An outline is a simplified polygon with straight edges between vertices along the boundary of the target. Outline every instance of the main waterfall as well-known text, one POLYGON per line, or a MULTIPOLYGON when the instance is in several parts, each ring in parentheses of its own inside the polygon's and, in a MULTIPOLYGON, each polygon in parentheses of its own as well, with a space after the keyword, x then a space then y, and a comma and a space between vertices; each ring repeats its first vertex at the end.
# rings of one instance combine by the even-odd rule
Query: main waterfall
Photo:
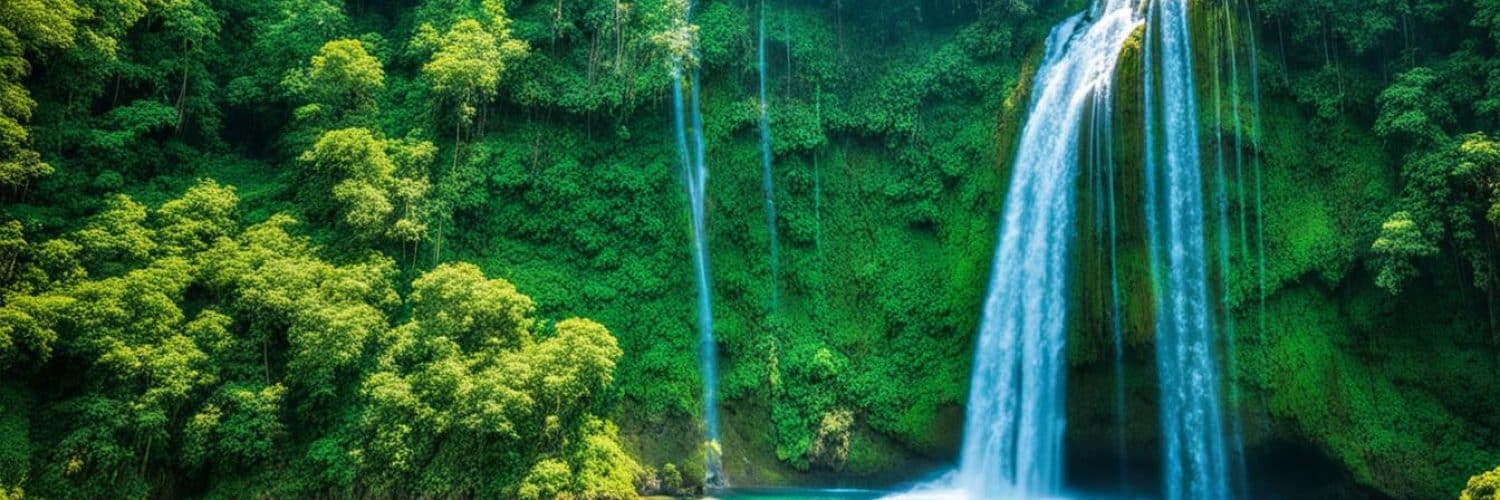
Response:
POLYGON ((955 486, 971 498, 1056 496, 1061 490, 1065 418, 1063 398, 1069 258, 1074 232, 1080 134, 1088 107, 1109 99, 1111 81, 1124 42, 1141 23, 1130 0, 1097 0, 1089 11, 1073 16, 1054 28, 1048 38, 1045 56, 1033 83, 1031 110, 1020 139, 1000 227, 1000 236, 979 329, 960 465, 955 486))

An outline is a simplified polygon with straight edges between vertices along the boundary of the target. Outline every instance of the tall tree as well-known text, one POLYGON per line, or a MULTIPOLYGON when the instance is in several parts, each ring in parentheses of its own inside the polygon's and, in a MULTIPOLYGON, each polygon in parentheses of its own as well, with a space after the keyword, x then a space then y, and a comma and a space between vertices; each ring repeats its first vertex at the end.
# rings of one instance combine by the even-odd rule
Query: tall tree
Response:
POLYGON ((301 162, 309 167, 309 178, 316 182, 303 188, 315 197, 323 197, 331 193, 344 222, 363 238, 389 238, 405 244, 415 244, 425 237, 427 225, 428 166, 432 163, 437 150, 430 143, 410 140, 385 140, 365 128, 347 128, 325 132, 310 149, 300 157, 301 162))
POLYGON ((309 68, 289 74, 286 84, 295 93, 308 99, 312 103, 297 112, 298 116, 323 116, 321 122, 332 126, 355 125, 368 125, 378 110, 374 94, 384 86, 385 76, 380 60, 370 54, 360 40, 342 39, 328 42, 311 58, 309 68))
POLYGON ((414 281, 408 301, 413 316, 407 324, 388 332, 378 371, 365 380, 356 453, 366 458, 368 481, 406 494, 546 497, 573 495, 588 497, 630 496, 637 466, 621 448, 614 428, 592 416, 591 410, 613 378, 614 367, 622 353, 607 329, 589 320, 575 319, 558 322, 553 335, 539 341, 533 302, 506 281, 487 278, 471 264, 443 264, 414 281), (499 478, 480 473, 498 466, 504 471, 499 478))
POLYGON ((500 5, 486 2, 490 17, 485 23, 472 19, 463 19, 455 23, 440 37, 431 25, 423 25, 419 31, 418 42, 431 48, 433 52, 431 59, 423 65, 423 73, 432 83, 433 88, 452 109, 454 120, 455 153, 454 160, 456 165, 459 145, 462 140, 465 129, 472 125, 480 107, 486 104, 497 95, 500 82, 509 62, 525 55, 529 49, 525 42, 512 38, 509 29, 509 21, 500 5))
POLYGON ((73 47, 78 29, 74 24, 86 14, 73 0, 13 0, 0 4, 0 186, 24 190, 34 179, 50 174, 53 170, 32 147, 30 134, 25 126, 36 104, 21 81, 31 72, 32 64, 27 58, 42 58, 56 51, 73 47))

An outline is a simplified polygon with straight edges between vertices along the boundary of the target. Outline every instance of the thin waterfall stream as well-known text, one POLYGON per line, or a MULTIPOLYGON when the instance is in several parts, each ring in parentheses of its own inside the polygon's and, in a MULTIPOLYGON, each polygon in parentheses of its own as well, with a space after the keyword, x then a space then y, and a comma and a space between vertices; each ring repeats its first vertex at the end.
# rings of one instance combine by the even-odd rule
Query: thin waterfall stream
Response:
MULTIPOLYGON (((1231 290, 1231 279, 1234 275, 1230 260, 1230 247, 1228 229, 1230 222, 1226 208, 1225 182, 1222 169, 1220 173, 1221 233, 1222 300, 1227 376, 1230 432, 1236 492, 1240 497, 1248 498, 1248 475, 1245 455, 1237 378, 1238 368, 1238 333, 1235 323, 1231 290)), ((1242 259, 1249 257, 1248 207, 1245 186, 1244 149, 1245 125, 1242 119, 1238 40, 1236 36, 1236 22, 1240 10, 1231 8, 1231 3, 1239 3, 1239 0, 1224 0, 1222 14, 1226 32, 1220 35, 1228 43, 1227 52, 1229 67, 1231 118, 1234 129, 1235 173, 1234 177, 1238 198, 1240 253, 1242 259)))
MULTIPOLYGON (((1253 103, 1251 125, 1251 142, 1254 152, 1252 159, 1255 178, 1255 216, 1257 251, 1256 249, 1258 288, 1257 333, 1263 335, 1265 327, 1264 315, 1266 294, 1266 276, 1265 253, 1261 150, 1262 152, 1261 96, 1258 49, 1255 29, 1253 23, 1247 30, 1250 65, 1250 79, 1253 103)), ((1246 19, 1255 19, 1254 7, 1249 2, 1245 2, 1246 19)))
POLYGON ((1187 0, 1159 0, 1151 3, 1146 44, 1146 74, 1147 228, 1156 295, 1156 350, 1161 399, 1162 436, 1164 453, 1164 497, 1174 500, 1181 498, 1208 499, 1228 498, 1230 485, 1220 401, 1220 377, 1209 293, 1203 180, 1190 43, 1187 0))
POLYGON ((759 18, 757 51, 759 90, 759 125, 764 189, 769 243, 771 306, 773 312, 779 309, 779 264, 775 188, 773 176, 773 153, 771 147, 771 129, 769 117, 769 102, 767 88, 766 61, 766 0, 761 0, 759 18))
POLYGON ((1119 258, 1119 239, 1117 215, 1116 178, 1113 144, 1112 114, 1113 108, 1109 99, 1102 95, 1096 97, 1095 105, 1098 126, 1102 129, 1096 136, 1098 143, 1104 145, 1098 157, 1100 164, 1098 168, 1105 174, 1105 202, 1108 206, 1107 214, 1109 279, 1110 283, 1110 324, 1114 359, 1116 438, 1119 467, 1119 478, 1121 490, 1128 490, 1130 486, 1127 465, 1129 453, 1126 443, 1126 395, 1123 316, 1118 262, 1119 258))
MULTIPOLYGON (((1219 283, 1219 324, 1225 338, 1230 402, 1229 414, 1232 452, 1236 478, 1244 478, 1242 439, 1237 409, 1237 396, 1233 375, 1236 368, 1235 355, 1235 327, 1231 286, 1236 276, 1232 258, 1230 203, 1228 189, 1231 182, 1236 182, 1240 196, 1237 206, 1244 207, 1243 170, 1237 55, 1233 24, 1234 20, 1229 14, 1228 0, 1221 2, 1224 11, 1209 13, 1215 20, 1214 29, 1211 33, 1212 57, 1212 99, 1214 122, 1215 177, 1214 186, 1217 210, 1216 226, 1217 230, 1219 283), (1225 127, 1231 127, 1235 136, 1233 146, 1235 174, 1233 180, 1228 176, 1225 127), (1229 121, 1225 122, 1225 76, 1223 58, 1228 60, 1229 71, 1227 76, 1230 111, 1229 121)), ((1244 211, 1241 210, 1240 235, 1244 237, 1244 211)), ((1243 481, 1237 481, 1236 485, 1243 486, 1243 481)))
MULTIPOLYGON (((705 207, 707 169, 705 158, 702 116, 699 100, 700 76, 697 68, 687 73, 682 58, 673 60, 672 81, 675 131, 681 169, 690 205, 693 242, 693 259, 698 302, 699 352, 700 369, 703 380, 703 416, 705 439, 705 485, 711 489, 727 487, 728 483, 723 473, 721 457, 717 389, 717 345, 714 340, 714 335, 705 207), (684 79, 688 80, 686 110, 684 100, 684 79)), ((684 23, 691 23, 692 4, 687 5, 684 23)))

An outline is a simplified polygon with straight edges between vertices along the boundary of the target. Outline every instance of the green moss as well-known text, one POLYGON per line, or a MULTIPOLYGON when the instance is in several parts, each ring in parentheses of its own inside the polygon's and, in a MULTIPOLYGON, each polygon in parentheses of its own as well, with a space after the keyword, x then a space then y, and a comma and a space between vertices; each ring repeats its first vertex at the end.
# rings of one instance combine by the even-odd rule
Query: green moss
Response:
MULTIPOLYGON (((1405 382, 1402 373, 1414 367, 1395 367, 1360 354, 1358 344, 1412 335, 1410 331, 1395 327, 1356 335, 1336 299, 1317 291, 1318 287, 1305 285, 1285 290, 1267 304, 1267 314, 1272 318, 1262 336, 1246 339, 1242 366, 1266 397, 1266 410, 1293 423, 1297 431, 1349 468, 1357 480, 1399 497, 1432 498, 1447 496, 1460 487, 1467 475, 1500 459, 1481 431, 1470 426, 1438 398, 1405 382)), ((1408 355, 1441 360, 1448 348, 1422 348, 1408 344, 1408 355)))
POLYGON ((0 384, 0 497, 5 496, 6 492, 12 490, 19 490, 26 482, 34 447, 31 436, 32 398, 24 389, 10 383, 0 384))

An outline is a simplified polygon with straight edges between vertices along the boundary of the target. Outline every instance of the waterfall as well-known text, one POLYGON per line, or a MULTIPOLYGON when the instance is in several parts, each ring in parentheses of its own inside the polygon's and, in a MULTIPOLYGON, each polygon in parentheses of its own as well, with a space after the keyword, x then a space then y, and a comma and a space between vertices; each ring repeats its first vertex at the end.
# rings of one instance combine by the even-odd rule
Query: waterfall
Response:
POLYGON ((768 223, 770 262, 771 271, 770 276, 772 311, 779 309, 779 291, 778 282, 779 274, 777 224, 774 183, 772 172, 773 156, 771 146, 771 131, 769 119, 769 104, 767 90, 765 36, 765 0, 761 0, 758 33, 759 113, 760 142, 762 155, 763 185, 768 223))
POLYGON ((1146 49, 1146 146, 1148 235, 1156 294, 1156 346, 1161 395, 1162 432, 1165 466, 1165 498, 1219 499, 1229 497, 1228 468, 1219 398, 1220 385, 1209 301, 1204 200, 1190 44, 1187 0, 1157 0, 1152 2, 1146 49))
POLYGON ((1048 496, 1061 491, 1065 417, 1063 396, 1066 295, 1069 252, 1074 233, 1075 189, 1083 115, 1092 102, 1110 95, 1109 87, 1122 45, 1139 23, 1128 0, 1098 0, 1089 11, 1067 19, 1050 32, 1044 58, 1033 83, 1033 97, 1016 156, 1000 226, 1000 235, 978 333, 960 468, 953 481, 963 494, 978 498, 1048 496))
MULTIPOLYGON (((1228 231, 1228 218, 1221 170, 1220 174, 1221 234, 1221 266, 1223 270, 1223 320, 1225 331, 1228 381, 1230 390, 1229 404, 1232 445, 1232 458, 1236 476, 1237 494, 1241 497, 1248 498, 1248 474, 1245 461, 1238 380, 1236 376, 1238 372, 1237 349, 1238 337, 1232 308, 1230 281, 1232 275, 1228 231)), ((1231 115, 1235 137, 1235 182, 1238 196, 1240 245, 1240 255, 1242 259, 1249 256, 1248 208, 1246 195, 1244 165, 1244 124, 1241 114, 1241 97, 1238 40, 1236 36, 1235 23, 1239 13, 1239 9, 1231 9, 1231 4, 1240 4, 1241 0, 1223 0, 1223 16, 1226 31, 1222 36, 1228 43, 1228 49, 1231 115)))
MULTIPOLYGON (((1246 193, 1244 185, 1244 146, 1243 122, 1241 118, 1241 98, 1238 53, 1238 41, 1235 34, 1235 13, 1230 11, 1230 4, 1239 0, 1224 0, 1223 5, 1226 30, 1225 38, 1229 44, 1228 51, 1230 67, 1231 99, 1231 110, 1235 131, 1235 175, 1239 207, 1246 207, 1246 193)), ((1239 210, 1241 246, 1242 255, 1248 254, 1248 235, 1247 214, 1246 210, 1239 210)))
MULTIPOLYGON (((712 305, 707 243, 705 205, 707 170, 705 160, 702 117, 699 102, 700 77, 695 68, 688 77, 688 104, 684 110, 684 62, 679 58, 673 61, 672 78, 675 134, 681 169, 691 209, 691 222, 693 238, 693 259, 696 283, 698 290, 698 313, 700 368, 704 383, 705 475, 705 484, 709 489, 727 486, 722 467, 717 397, 717 347, 714 339, 712 305)), ((690 17, 692 8, 690 3, 685 15, 690 17)))
POLYGON ((1122 492, 1129 490, 1128 453, 1126 442, 1126 397, 1123 318, 1118 263, 1119 236, 1118 231, 1116 189, 1116 168, 1114 164, 1113 104, 1111 95, 1096 93, 1089 107, 1088 159, 1091 203, 1092 211, 1088 214, 1094 224, 1094 268, 1090 270, 1096 276, 1107 276, 1109 285, 1108 294, 1098 303, 1088 303, 1084 307, 1098 308, 1107 313, 1114 360, 1114 398, 1115 434, 1119 487, 1122 492))
POLYGON ((1118 226, 1116 208, 1116 171, 1113 164, 1112 106, 1109 98, 1102 94, 1097 97, 1095 113, 1103 130, 1096 137, 1097 141, 1104 146, 1099 154, 1100 162, 1099 168, 1105 173, 1105 185, 1107 212, 1109 278, 1110 282, 1110 318, 1114 359, 1116 438, 1119 467, 1119 478, 1122 491, 1129 489, 1129 476, 1127 471, 1128 451, 1126 444, 1126 396, 1123 317, 1118 266, 1118 226))
MULTIPOLYGON (((1251 141, 1254 153, 1252 157, 1255 179, 1255 208, 1257 276, 1258 287, 1257 322, 1257 338, 1262 340, 1265 333, 1265 310, 1267 287, 1264 211, 1264 198, 1262 184, 1262 162, 1261 158, 1262 146, 1261 97, 1258 46, 1254 21, 1256 17, 1253 3, 1244 2, 1246 18, 1250 20, 1251 25, 1247 31, 1249 39, 1250 78, 1252 98, 1251 141)), ((1262 399, 1261 411, 1268 411, 1262 399)), ((1248 483, 1244 491, 1248 493, 1248 483)))
MULTIPOLYGON (((1258 47, 1255 25, 1256 14, 1252 2, 1244 2, 1245 17, 1250 20, 1251 25, 1247 31, 1249 52, 1251 93, 1252 97, 1251 140, 1253 151, 1252 159, 1254 174, 1256 246, 1257 299, 1257 338, 1264 337, 1266 324, 1265 319, 1267 285, 1264 208, 1263 178, 1261 153, 1262 147, 1261 95, 1258 47)), ((1261 412, 1267 411, 1262 394, 1261 412)))
POLYGON ((1264 310, 1266 287, 1266 277, 1264 235, 1264 227, 1261 151, 1261 98, 1258 50, 1254 21, 1255 17, 1251 2, 1244 2, 1246 17, 1251 23, 1247 30, 1250 65, 1250 78, 1252 98, 1251 141, 1254 152, 1252 159, 1255 176, 1255 215, 1257 251, 1258 303, 1258 333, 1264 333, 1264 310))
MULTIPOLYGON (((1243 184, 1243 161, 1239 99, 1238 55, 1234 35, 1234 20, 1229 11, 1229 3, 1235 0, 1222 0, 1223 12, 1211 15, 1215 21, 1212 39, 1212 62, 1215 163, 1216 167, 1215 182, 1217 217, 1218 262, 1220 287, 1220 323, 1225 340, 1230 406, 1229 413, 1232 457, 1238 485, 1244 486, 1245 470, 1243 459, 1243 443, 1238 413, 1238 392, 1234 377, 1237 368, 1236 357, 1236 337, 1231 286, 1235 275, 1231 260, 1232 254, 1228 185, 1237 181, 1239 195, 1238 206, 1243 208, 1245 204, 1243 184), (1228 126, 1233 127, 1234 139, 1235 176, 1232 182, 1226 171, 1224 104, 1222 68, 1226 57, 1228 61, 1229 103, 1231 114, 1228 126)), ((1242 248, 1245 243, 1245 210, 1240 210, 1240 229, 1242 248)), ((1243 490, 1237 490, 1243 498, 1243 490)))

